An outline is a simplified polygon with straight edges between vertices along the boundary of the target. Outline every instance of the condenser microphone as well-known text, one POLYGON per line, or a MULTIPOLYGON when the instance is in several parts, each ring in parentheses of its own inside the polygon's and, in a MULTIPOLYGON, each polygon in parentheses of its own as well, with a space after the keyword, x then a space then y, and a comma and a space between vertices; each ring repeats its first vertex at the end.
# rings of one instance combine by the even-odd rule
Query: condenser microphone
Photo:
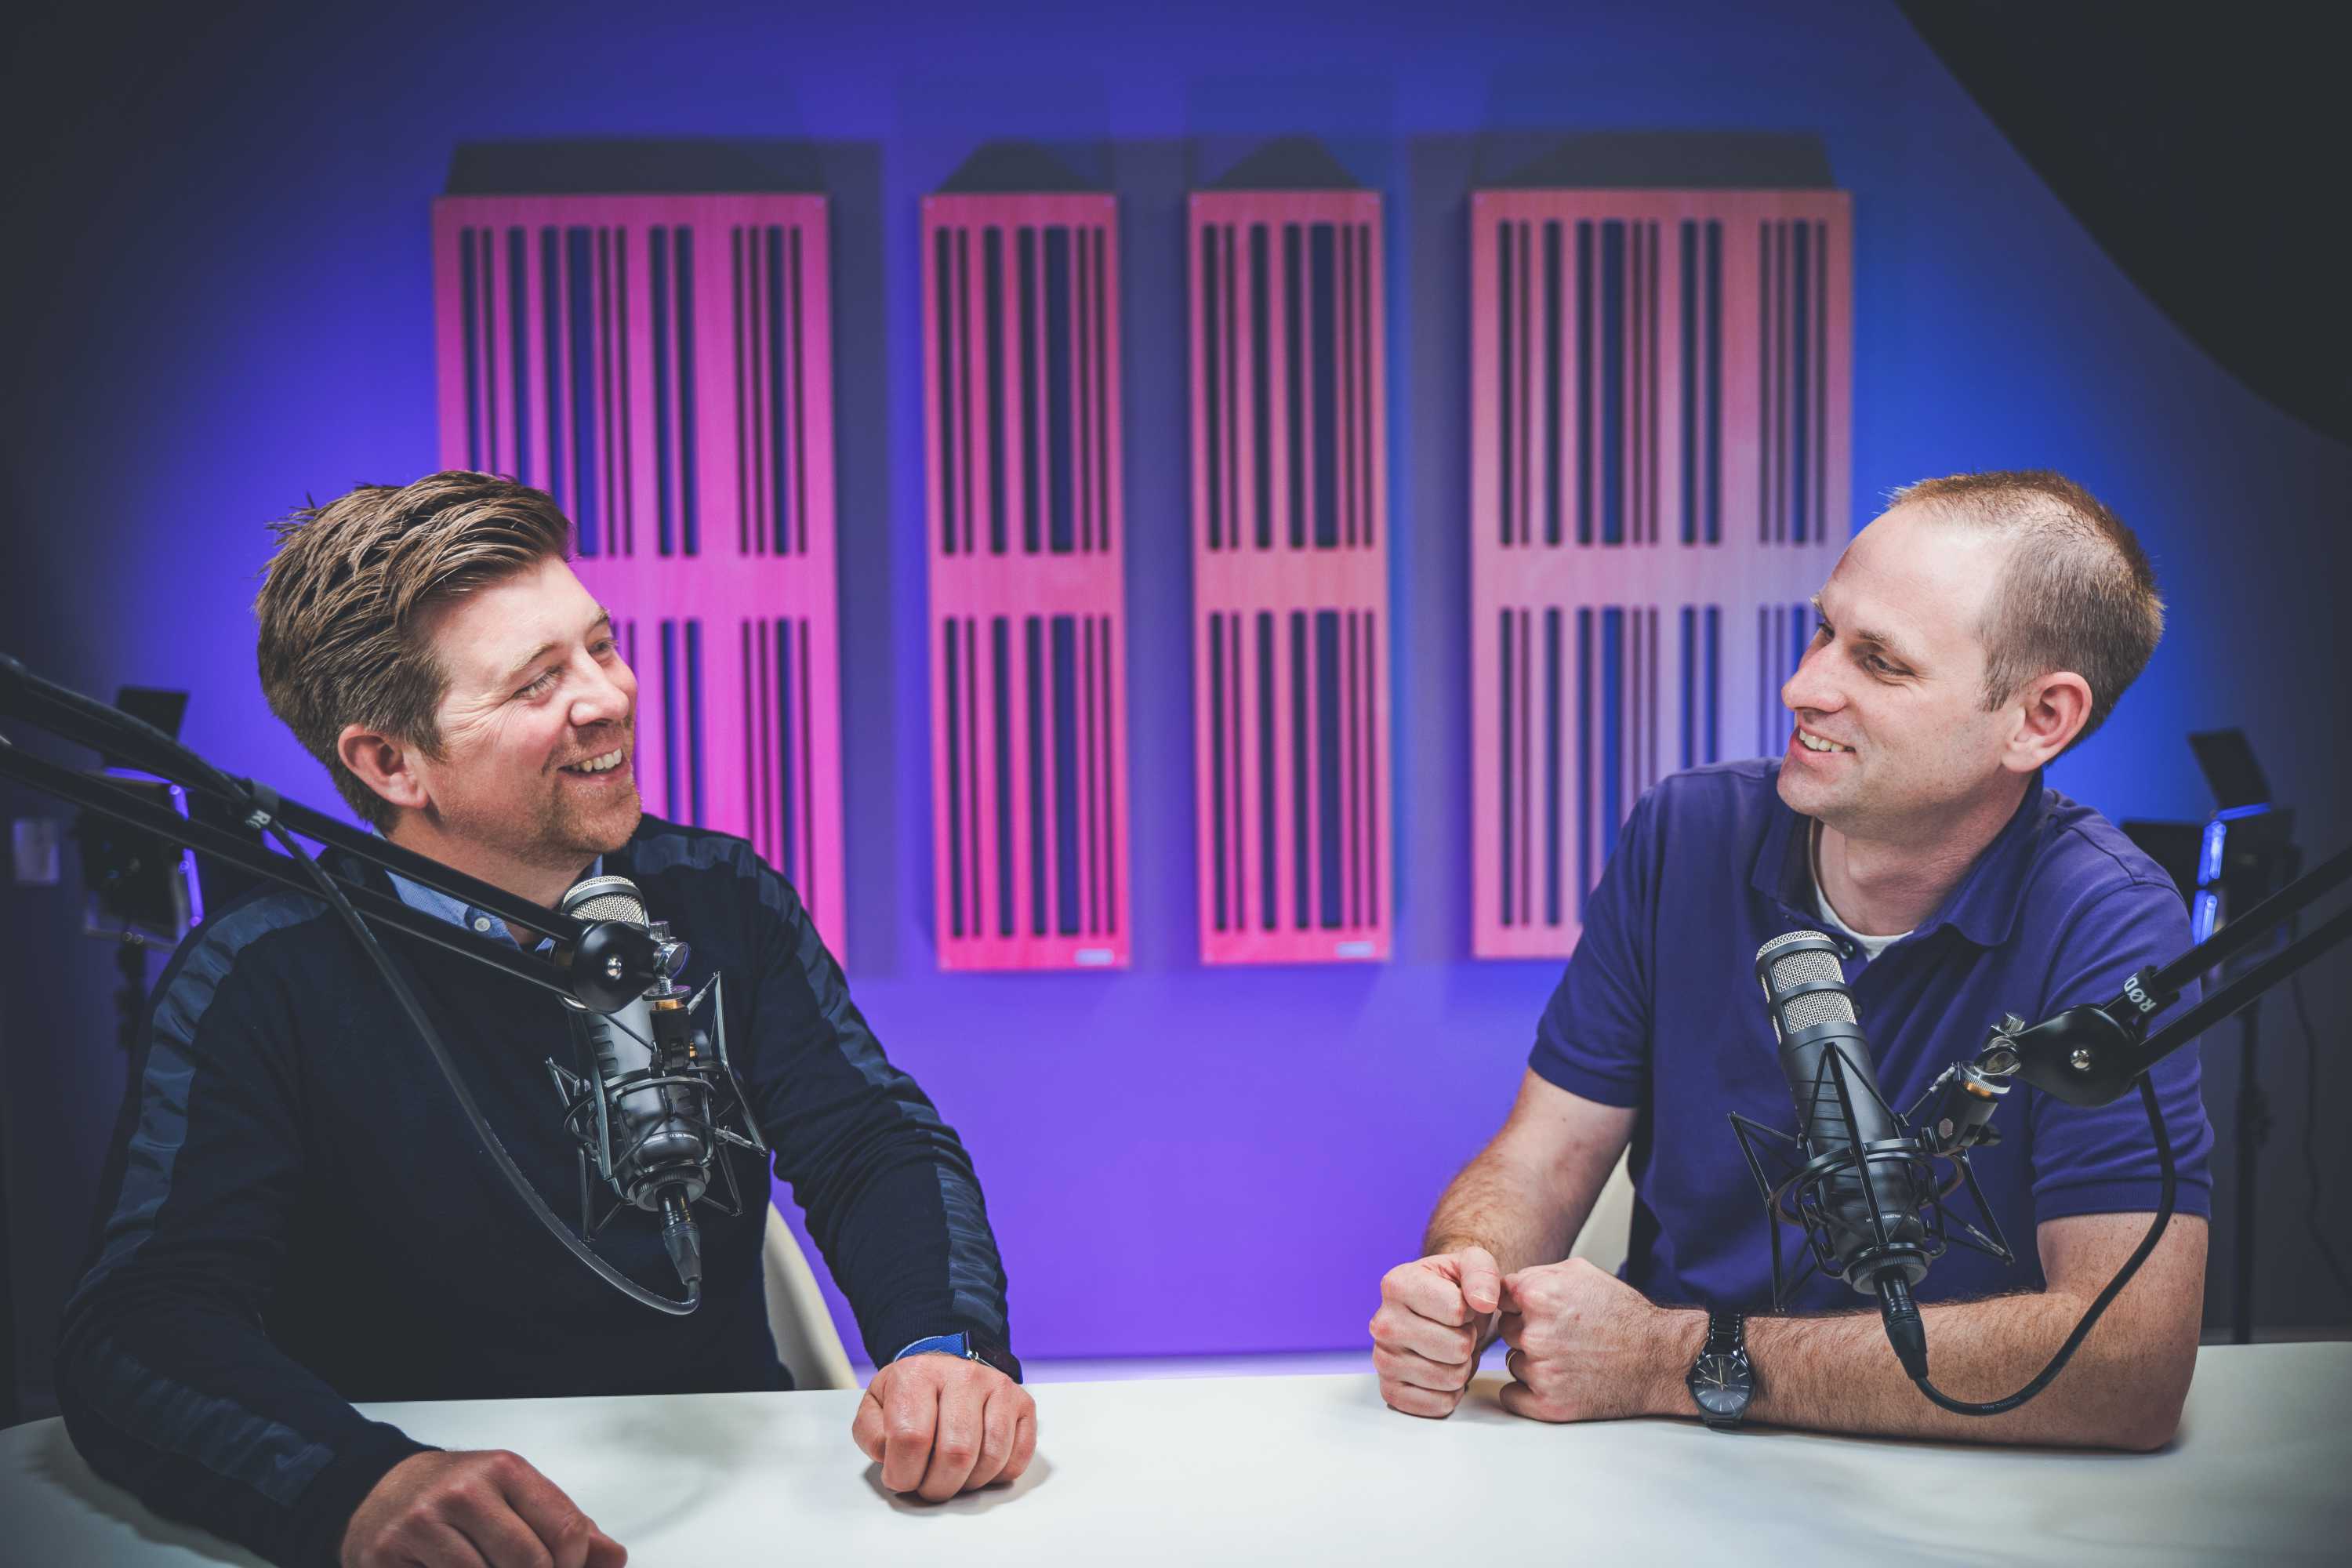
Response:
POLYGON ((1755 962, 1797 1113, 1799 1137, 1809 1161, 1843 1157, 1814 1179, 1811 1215, 1827 1230, 1830 1255, 1839 1274, 1857 1291, 1878 1296, 1890 1341, 1912 1376, 1926 1376, 1925 1339, 1910 1289, 1925 1275, 1930 1259, 1917 1185, 1906 1152, 1897 1148, 1873 1152, 1873 1145, 1906 1142, 1901 1125, 1879 1090, 1869 1046, 1841 970, 1838 943, 1820 931, 1800 931, 1774 938, 1759 950, 1755 962))
POLYGON ((707 1190, 717 1149, 708 1084, 679 1067, 696 1058, 688 991, 670 979, 685 954, 662 924, 650 921, 642 895, 635 883, 619 876, 600 876, 579 882, 563 897, 560 910, 583 921, 613 921, 647 930, 664 956, 658 979, 609 1016, 588 1009, 566 997, 591 1047, 594 1066, 601 1173, 625 1204, 661 1215, 666 1247, 689 1291, 698 1290, 701 1273, 698 1231, 689 1208, 707 1190))

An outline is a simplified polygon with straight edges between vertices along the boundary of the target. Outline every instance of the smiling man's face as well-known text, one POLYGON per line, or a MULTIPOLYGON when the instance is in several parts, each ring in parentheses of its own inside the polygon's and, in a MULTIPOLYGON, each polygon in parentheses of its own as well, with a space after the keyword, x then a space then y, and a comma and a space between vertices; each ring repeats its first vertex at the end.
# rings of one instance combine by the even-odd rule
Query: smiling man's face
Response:
POLYGON ((588 858, 620 847, 643 815, 632 763, 636 681, 614 643, 609 617, 563 561, 551 557, 510 576, 453 598, 435 610, 426 632, 449 684, 436 712, 442 754, 415 760, 435 829, 517 864, 575 872, 588 858))
POLYGON ((1815 601, 1822 624, 1780 696, 1796 719, 1779 777, 1779 793, 1792 808, 1851 836, 1894 838, 1933 837, 1938 825, 2002 785, 2004 739, 2017 725, 2014 711, 1985 710, 1983 695, 1987 662, 1983 618, 2011 545, 1994 532, 1947 525, 1909 504, 1885 512, 1854 538, 1815 601))

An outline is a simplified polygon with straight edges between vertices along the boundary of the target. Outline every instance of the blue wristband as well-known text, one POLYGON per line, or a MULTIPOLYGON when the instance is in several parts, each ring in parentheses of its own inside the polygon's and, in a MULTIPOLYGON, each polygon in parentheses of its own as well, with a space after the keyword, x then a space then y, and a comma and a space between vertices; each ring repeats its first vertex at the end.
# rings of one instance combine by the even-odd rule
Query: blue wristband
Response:
POLYGON ((926 1353, 943 1353, 992 1367, 1018 1383, 1023 1379, 1020 1363, 1004 1346, 983 1337, 977 1338, 968 1331, 952 1334, 931 1336, 910 1342, 891 1358, 894 1363, 913 1355, 926 1353))
POLYGON ((919 1353, 945 1353, 963 1359, 972 1359, 968 1333, 959 1332, 953 1334, 931 1336, 916 1340, 904 1347, 891 1359, 895 1362, 919 1353))

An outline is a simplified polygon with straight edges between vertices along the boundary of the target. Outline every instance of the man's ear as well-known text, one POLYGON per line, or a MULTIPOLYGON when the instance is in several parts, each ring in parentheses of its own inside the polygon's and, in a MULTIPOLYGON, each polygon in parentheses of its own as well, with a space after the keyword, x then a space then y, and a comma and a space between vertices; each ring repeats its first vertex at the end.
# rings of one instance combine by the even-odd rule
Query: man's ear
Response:
POLYGON ((2029 682, 2019 694, 2019 718, 2003 759, 2004 765, 2016 773, 2031 773, 2056 757, 2079 735, 2089 719, 2094 700, 2087 681, 2076 672, 2061 670, 2029 682))
POLYGON ((337 755, 344 766, 366 786, 396 808, 421 809, 429 803, 429 793, 415 766, 418 749, 400 739, 354 724, 346 726, 337 739, 337 755))

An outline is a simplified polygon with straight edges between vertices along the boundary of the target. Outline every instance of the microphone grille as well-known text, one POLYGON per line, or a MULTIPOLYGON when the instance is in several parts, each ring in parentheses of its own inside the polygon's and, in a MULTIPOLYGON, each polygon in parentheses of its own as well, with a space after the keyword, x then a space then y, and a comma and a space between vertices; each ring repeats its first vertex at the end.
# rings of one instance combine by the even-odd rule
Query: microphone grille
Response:
POLYGON ((616 921, 642 927, 649 923, 641 892, 632 881, 620 876, 603 876, 585 879, 568 890, 560 905, 562 911, 584 921, 616 921))
MULTIPOLYGON (((1849 994, 1843 989, 1843 971, 1834 955, 1819 948, 1806 947, 1769 961, 1766 970, 1768 996, 1774 1001, 1776 1016, 1786 1017, 1783 1027, 1790 1034, 1824 1022, 1853 1023, 1859 1020, 1849 994), (1795 998, 1783 1007, 1777 1003, 1781 994, 1799 985, 1824 982, 1841 982, 1841 989, 1811 992, 1795 998)), ((1827 941, 1822 932, 1801 930, 1774 938, 1760 948, 1758 956, 1760 963, 1780 948, 1801 941, 1827 941)))
POLYGON ((1759 963, 1769 955, 1788 945, 1800 942, 1822 942, 1830 940, 1824 933, 1811 930, 1799 930, 1783 933, 1769 940, 1758 950, 1757 958, 1759 963))

